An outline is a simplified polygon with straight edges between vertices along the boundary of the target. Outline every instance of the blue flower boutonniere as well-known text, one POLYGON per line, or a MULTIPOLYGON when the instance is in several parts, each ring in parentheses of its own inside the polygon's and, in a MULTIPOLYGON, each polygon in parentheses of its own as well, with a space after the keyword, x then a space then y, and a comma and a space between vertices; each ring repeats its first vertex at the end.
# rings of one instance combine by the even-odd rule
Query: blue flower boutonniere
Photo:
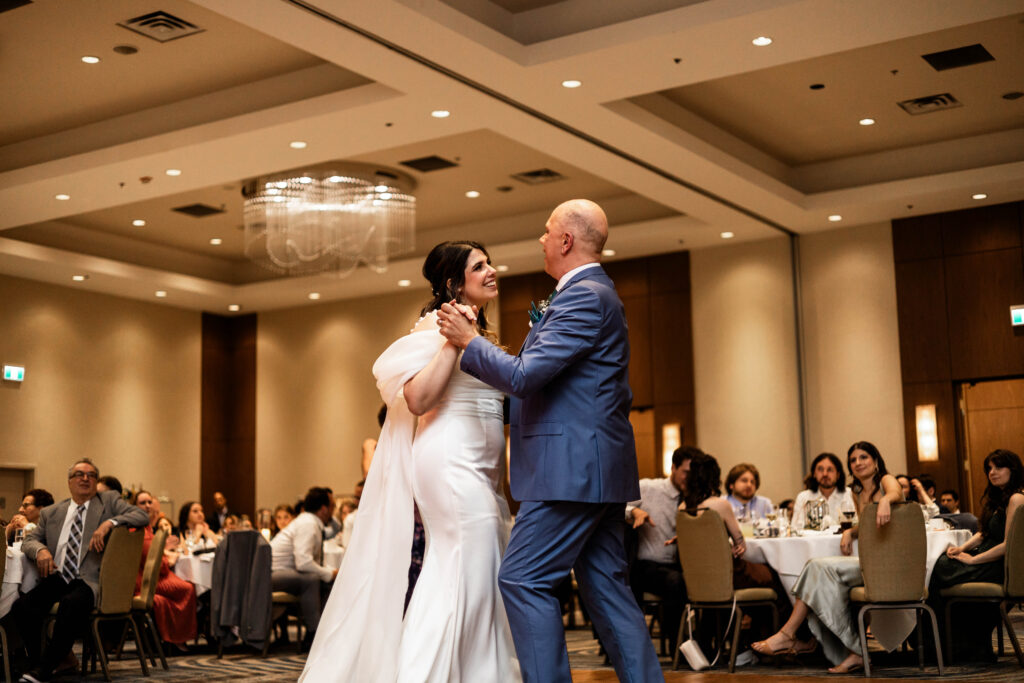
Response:
POLYGON ((557 290, 556 290, 544 300, 539 303, 531 301, 529 310, 530 326, 540 321, 552 301, 557 294, 557 290))

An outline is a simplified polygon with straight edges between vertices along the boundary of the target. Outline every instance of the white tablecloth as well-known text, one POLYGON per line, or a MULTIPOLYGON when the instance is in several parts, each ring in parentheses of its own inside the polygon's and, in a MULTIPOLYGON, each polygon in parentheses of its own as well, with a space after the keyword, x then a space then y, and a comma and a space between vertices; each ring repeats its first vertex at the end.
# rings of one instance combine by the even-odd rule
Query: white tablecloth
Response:
POLYGON ((212 588, 212 577, 214 552, 197 555, 180 555, 174 566, 174 572, 180 577, 194 584, 197 596, 201 595, 212 588))
POLYGON ((339 569, 345 551, 332 540, 327 540, 323 542, 323 566, 332 569, 339 569))
MULTIPOLYGON (((791 601, 796 601, 791 591, 807 561, 816 557, 840 556, 840 536, 832 533, 811 533, 803 536, 779 538, 747 539, 747 550, 743 557, 747 561, 768 564, 777 571, 791 601)), ((911 632, 917 622, 914 610, 893 610, 873 613, 871 617, 872 633, 883 647, 890 651, 899 646, 911 632)), ((926 586, 937 560, 950 545, 960 545, 971 537, 971 533, 965 530, 927 531, 926 586)), ((858 545, 855 540, 854 553, 858 552, 858 545)))
POLYGON ((36 566, 17 546, 9 546, 7 549, 5 570, 3 577, 2 589, 0 589, 0 617, 6 615, 21 592, 29 592, 38 582, 39 578, 36 566))

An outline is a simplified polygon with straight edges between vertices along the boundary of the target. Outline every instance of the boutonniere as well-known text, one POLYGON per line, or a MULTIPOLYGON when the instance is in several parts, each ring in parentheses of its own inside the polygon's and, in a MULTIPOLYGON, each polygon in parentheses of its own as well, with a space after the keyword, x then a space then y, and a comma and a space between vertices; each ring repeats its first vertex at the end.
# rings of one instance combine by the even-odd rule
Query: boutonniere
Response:
POLYGON ((531 301, 529 311, 528 311, 530 319, 530 328, 535 323, 539 322, 557 293, 557 289, 544 300, 539 303, 531 301))

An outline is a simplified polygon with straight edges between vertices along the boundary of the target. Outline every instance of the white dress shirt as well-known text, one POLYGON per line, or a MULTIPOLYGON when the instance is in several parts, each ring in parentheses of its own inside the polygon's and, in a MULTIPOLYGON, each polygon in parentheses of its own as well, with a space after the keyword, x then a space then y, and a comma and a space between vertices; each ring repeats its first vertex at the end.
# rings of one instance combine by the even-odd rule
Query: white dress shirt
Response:
MULTIPOLYGON (((73 500, 69 500, 69 505, 59 538, 54 559, 54 564, 58 571, 62 570, 68 542, 70 536, 71 528, 79 506, 73 500)), ((85 507, 82 521, 83 525, 82 538, 80 541, 79 564, 82 556, 82 551, 87 547, 90 540, 86 538, 84 529, 89 507, 92 502, 95 498, 95 496, 84 503, 85 507)))
POLYGON ((303 512, 291 522, 271 540, 272 554, 272 571, 287 570, 318 574, 323 582, 330 582, 334 576, 333 570, 323 566, 316 558, 322 558, 322 550, 324 526, 319 517, 309 512, 303 512))
POLYGON ((668 477, 644 479, 639 480, 641 499, 627 505, 626 510, 627 522, 632 523, 631 511, 638 507, 648 514, 654 526, 646 523, 637 529, 639 536, 637 558, 663 564, 672 564, 676 562, 678 550, 676 544, 665 546, 664 542, 675 536, 676 517, 680 492, 668 477))

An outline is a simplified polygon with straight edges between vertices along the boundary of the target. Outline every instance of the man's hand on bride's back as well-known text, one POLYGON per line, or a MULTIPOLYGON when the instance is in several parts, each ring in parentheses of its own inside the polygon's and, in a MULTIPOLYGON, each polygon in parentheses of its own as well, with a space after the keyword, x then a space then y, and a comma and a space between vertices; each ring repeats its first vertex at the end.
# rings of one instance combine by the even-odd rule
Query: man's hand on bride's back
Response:
POLYGON ((472 339, 479 335, 476 325, 476 316, 477 310, 475 306, 469 306, 453 301, 442 305, 438 312, 438 322, 441 334, 447 338, 451 343, 460 348, 465 348, 472 339))

